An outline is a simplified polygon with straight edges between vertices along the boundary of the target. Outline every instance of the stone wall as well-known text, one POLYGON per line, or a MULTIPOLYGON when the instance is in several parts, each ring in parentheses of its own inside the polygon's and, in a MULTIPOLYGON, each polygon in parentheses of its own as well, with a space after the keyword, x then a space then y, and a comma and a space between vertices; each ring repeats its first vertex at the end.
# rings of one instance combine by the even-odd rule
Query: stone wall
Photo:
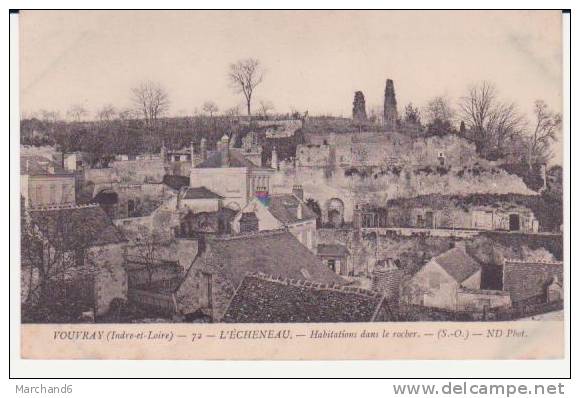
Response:
POLYGON ((550 262, 544 261, 534 262, 518 261, 510 260, 505 262, 503 269, 503 290, 509 292, 513 303, 524 301, 536 297, 543 298, 546 294, 547 287, 556 277, 561 283, 563 280, 563 262, 550 262))
POLYGON ((398 300, 400 293, 401 284, 404 273, 403 269, 386 269, 382 270, 378 269, 374 269, 372 276, 372 286, 373 290, 376 290, 384 293, 387 298, 391 299, 398 300))
POLYGON ((457 293, 457 310, 462 311, 484 311, 484 307, 488 310, 492 308, 509 308, 511 305, 510 295, 502 291, 484 290, 480 290, 462 289, 460 288, 457 293))

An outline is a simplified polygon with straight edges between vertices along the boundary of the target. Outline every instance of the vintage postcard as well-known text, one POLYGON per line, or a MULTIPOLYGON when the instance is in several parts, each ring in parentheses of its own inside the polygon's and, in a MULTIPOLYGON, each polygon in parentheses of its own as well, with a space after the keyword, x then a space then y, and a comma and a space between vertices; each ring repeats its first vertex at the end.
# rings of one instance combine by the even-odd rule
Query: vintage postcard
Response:
POLYGON ((19 15, 20 89, 20 244, 19 285, 22 359, 559 359, 565 354, 568 281, 564 251, 563 180, 563 79, 562 14, 558 11, 21 11, 19 15))

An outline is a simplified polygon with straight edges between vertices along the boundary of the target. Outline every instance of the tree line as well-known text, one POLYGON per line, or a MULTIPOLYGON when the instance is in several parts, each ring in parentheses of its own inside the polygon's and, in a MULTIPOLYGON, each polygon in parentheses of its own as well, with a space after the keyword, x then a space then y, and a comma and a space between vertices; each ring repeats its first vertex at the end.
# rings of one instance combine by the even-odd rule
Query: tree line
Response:
POLYGON ((533 119, 529 120, 514 102, 507 102, 502 100, 496 87, 490 82, 484 81, 469 87, 464 95, 460 97, 455 106, 449 98, 444 96, 437 96, 428 101, 424 108, 420 109, 409 103, 405 108, 401 120, 403 124, 420 124, 427 135, 458 134, 474 142, 480 155, 491 160, 503 159, 510 163, 525 163, 531 169, 535 164, 546 163, 553 157, 552 146, 557 140, 557 135, 562 127, 562 115, 551 110, 543 100, 536 100, 533 105, 533 119))

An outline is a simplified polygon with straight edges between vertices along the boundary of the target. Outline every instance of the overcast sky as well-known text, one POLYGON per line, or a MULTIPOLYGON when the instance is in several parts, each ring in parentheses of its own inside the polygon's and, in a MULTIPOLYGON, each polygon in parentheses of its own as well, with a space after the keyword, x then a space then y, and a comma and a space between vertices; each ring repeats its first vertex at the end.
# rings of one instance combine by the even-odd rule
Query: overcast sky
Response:
POLYGON ((494 82, 503 98, 517 103, 522 111, 530 112, 534 99, 544 99, 554 110, 561 111, 562 85, 561 13, 557 12, 496 12, 420 11, 298 12, 134 11, 104 12, 23 11, 21 15, 21 103, 23 112, 52 109, 65 113, 71 104, 80 103, 92 112, 108 102, 120 108, 130 106, 130 88, 143 80, 157 81, 167 89, 171 102, 170 114, 191 114, 207 100, 214 100, 222 110, 242 103, 242 98, 231 91, 226 77, 228 65, 241 58, 254 57, 259 59, 267 71, 265 80, 255 91, 256 104, 261 98, 271 101, 278 112, 287 112, 292 108, 312 114, 351 115, 354 90, 363 90, 368 106, 381 105, 386 78, 393 78, 400 110, 410 101, 421 107, 431 97, 444 94, 454 99, 462 95, 470 84, 484 79, 494 82))

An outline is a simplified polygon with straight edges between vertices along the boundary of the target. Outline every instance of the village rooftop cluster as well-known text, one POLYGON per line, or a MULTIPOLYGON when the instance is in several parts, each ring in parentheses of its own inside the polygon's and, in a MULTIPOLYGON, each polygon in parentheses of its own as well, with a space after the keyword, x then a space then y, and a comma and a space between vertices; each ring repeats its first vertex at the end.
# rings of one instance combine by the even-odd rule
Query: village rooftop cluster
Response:
MULTIPOLYGON (((382 113, 367 111, 363 92, 354 93, 352 118, 309 115, 306 111, 276 116, 265 103, 259 116, 218 115, 217 106, 205 105, 206 114, 182 121, 147 112, 140 117, 80 121, 80 117, 66 123, 40 117, 22 120, 21 189, 22 219, 22 320, 29 323, 122 322, 363 322, 467 320, 505 320, 559 315, 563 307, 561 166, 550 166, 543 140, 529 144, 509 128, 515 128, 509 109, 501 108, 495 119, 481 122, 451 115, 450 104, 437 97, 424 112, 410 104, 403 110, 398 108, 393 80, 386 78, 382 113), (139 152, 103 148, 104 135, 92 144, 83 144, 95 131, 139 131, 123 145, 141 144, 139 152), (186 123, 202 122, 199 132, 186 123)), ((484 82, 471 92, 476 100, 491 88, 484 82)), ((538 118, 553 117, 542 103, 538 103, 538 118)), ((557 128, 558 121, 542 119, 546 129, 557 128)), ((151 85, 141 90, 159 89, 151 85)))

